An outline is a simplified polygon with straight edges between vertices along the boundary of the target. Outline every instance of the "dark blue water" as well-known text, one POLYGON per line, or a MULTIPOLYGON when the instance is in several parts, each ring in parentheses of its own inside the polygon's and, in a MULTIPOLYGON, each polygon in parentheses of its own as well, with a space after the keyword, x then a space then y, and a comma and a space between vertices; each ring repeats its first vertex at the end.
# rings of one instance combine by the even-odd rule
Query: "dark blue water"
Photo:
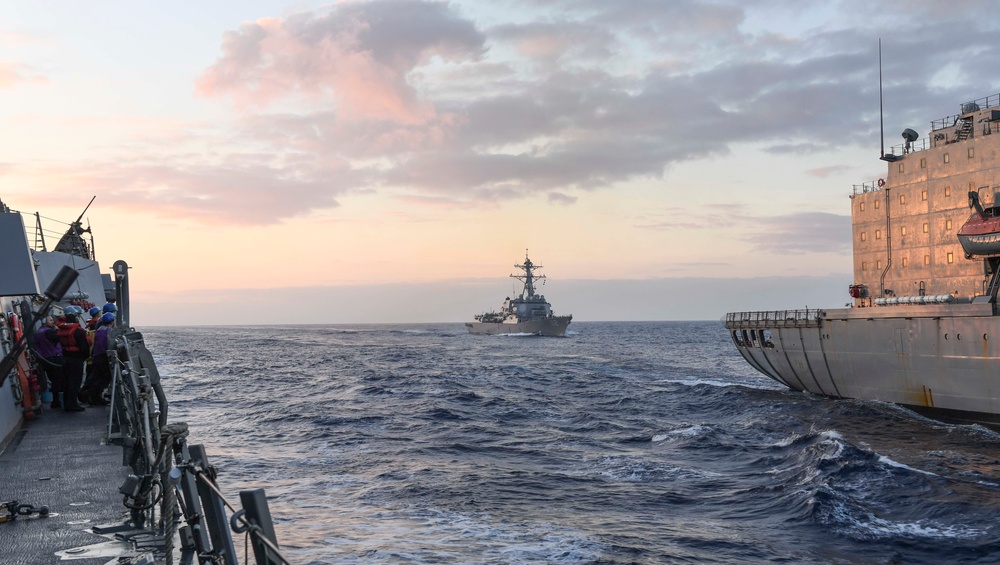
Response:
POLYGON ((1000 435, 981 427, 942 424, 886 404, 829 400, 789 391, 753 371, 737 354, 720 322, 667 323, 574 323, 567 338, 470 336, 461 324, 418 325, 147 328, 143 333, 158 362, 171 403, 171 421, 189 421, 195 442, 204 443, 220 472, 219 485, 235 500, 238 489, 265 487, 282 547, 298 563, 947 563, 1000 563, 1000 435))

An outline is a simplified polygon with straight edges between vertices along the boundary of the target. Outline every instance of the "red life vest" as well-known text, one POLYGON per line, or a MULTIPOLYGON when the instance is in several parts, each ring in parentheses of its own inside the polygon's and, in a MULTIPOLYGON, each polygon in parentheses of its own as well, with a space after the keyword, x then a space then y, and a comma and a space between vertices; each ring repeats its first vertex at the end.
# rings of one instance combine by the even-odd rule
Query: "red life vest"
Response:
POLYGON ((75 331, 79 329, 82 329, 79 324, 73 323, 71 324, 67 324, 59 325, 57 329, 58 337, 63 349, 64 354, 67 353, 80 353, 81 350, 76 340, 75 331))

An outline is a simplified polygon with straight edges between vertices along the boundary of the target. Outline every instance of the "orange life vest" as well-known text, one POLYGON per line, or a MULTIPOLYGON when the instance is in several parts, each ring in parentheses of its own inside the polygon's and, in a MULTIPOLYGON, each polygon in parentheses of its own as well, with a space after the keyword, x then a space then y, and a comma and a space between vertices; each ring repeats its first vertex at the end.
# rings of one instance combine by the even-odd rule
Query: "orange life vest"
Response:
POLYGON ((57 331, 58 337, 63 349, 64 354, 67 353, 80 353, 81 350, 76 340, 75 331, 81 328, 79 324, 74 323, 70 324, 65 324, 58 326, 57 331))

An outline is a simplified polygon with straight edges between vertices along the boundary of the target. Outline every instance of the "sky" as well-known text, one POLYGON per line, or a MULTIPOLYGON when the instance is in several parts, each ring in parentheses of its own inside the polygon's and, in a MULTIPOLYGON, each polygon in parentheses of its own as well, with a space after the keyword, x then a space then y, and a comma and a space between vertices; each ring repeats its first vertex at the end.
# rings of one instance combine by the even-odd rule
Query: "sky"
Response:
POLYGON ((852 277, 849 196, 852 186, 886 176, 879 159, 879 42, 881 38, 886 146, 899 145, 904 127, 926 135, 932 120, 959 113, 960 103, 1000 92, 1000 59, 992 55, 1000 25, 987 1, 794 2, 786 0, 295 1, 244 0, 195 3, 12 1, 0 15, 0 198, 12 209, 63 222, 75 220, 95 195, 82 221, 94 229, 96 253, 106 271, 117 258, 129 262, 134 324, 457 322, 499 307, 526 252, 548 277, 541 289, 559 314, 574 314, 574 320, 715 320, 734 310, 843 306, 852 277))

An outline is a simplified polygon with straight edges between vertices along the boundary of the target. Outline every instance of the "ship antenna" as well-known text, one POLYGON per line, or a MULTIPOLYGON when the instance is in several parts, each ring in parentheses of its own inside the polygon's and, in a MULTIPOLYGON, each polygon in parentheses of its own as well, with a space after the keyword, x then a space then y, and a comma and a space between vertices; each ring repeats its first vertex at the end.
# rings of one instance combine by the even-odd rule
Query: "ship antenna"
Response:
POLYGON ((883 97, 882 72, 881 37, 878 40, 879 81, 879 95, 880 117, 881 154, 880 159, 884 160, 885 156, 884 147, 884 131, 883 108, 883 97))
MULTIPOLYGON (((887 257, 886 266, 881 275, 880 282, 880 297, 885 297, 886 291, 884 281, 892 262, 891 249, 891 227, 890 204, 890 187, 886 185, 885 190, 886 216, 886 241, 887 257)), ((880 124, 881 152, 880 159, 887 161, 884 150, 884 130, 883 107, 882 62, 881 37, 878 42, 879 77, 879 90, 880 124)))

